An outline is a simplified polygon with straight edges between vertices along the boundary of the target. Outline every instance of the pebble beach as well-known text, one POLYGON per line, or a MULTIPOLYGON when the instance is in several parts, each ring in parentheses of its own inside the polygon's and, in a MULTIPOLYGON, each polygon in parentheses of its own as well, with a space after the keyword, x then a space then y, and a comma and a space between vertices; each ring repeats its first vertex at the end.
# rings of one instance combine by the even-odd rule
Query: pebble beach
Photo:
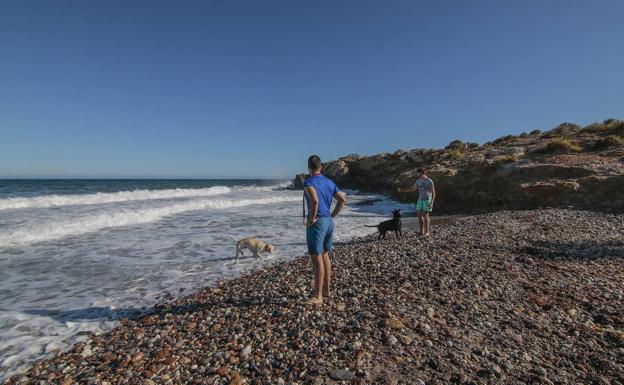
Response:
POLYGON ((312 288, 312 265, 305 256, 197 290, 191 295, 156 305, 149 314, 136 319, 122 319, 118 327, 75 345, 71 350, 37 362, 25 373, 8 378, 5 384, 371 384, 624 384, 624 215, 557 209, 543 209, 526 211, 505 211, 459 218, 434 225, 432 237, 419 237, 413 229, 407 229, 402 240, 391 234, 379 242, 373 235, 338 244, 333 255, 333 295, 321 307, 302 304, 312 288))

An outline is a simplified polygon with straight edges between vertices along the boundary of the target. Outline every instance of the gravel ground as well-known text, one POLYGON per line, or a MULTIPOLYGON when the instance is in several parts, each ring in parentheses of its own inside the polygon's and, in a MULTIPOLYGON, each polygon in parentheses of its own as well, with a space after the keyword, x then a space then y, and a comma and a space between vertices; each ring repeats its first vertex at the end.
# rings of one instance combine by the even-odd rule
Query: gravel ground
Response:
POLYGON ((624 384, 624 215, 553 209, 505 212, 467 217, 433 227, 433 237, 419 237, 410 229, 402 240, 362 238, 336 246, 334 261, 334 298, 316 308, 300 303, 311 290, 312 267, 304 256, 198 292, 188 297, 156 306, 153 314, 134 320, 124 320, 120 326, 51 359, 37 362, 27 374, 9 379, 6 384, 30 383, 35 384, 341 384, 624 384))

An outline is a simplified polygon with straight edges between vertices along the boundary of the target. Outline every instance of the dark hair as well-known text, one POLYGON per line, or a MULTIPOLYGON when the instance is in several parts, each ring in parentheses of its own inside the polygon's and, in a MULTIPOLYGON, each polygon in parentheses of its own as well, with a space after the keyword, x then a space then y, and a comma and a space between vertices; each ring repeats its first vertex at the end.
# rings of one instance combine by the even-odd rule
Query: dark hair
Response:
POLYGON ((426 170, 423 168, 418 168, 417 171, 420 174, 426 174, 426 170))
POLYGON ((321 169, 322 167, 322 163, 320 157, 316 155, 311 155, 308 159, 308 168, 312 170, 313 171, 317 171, 321 169))

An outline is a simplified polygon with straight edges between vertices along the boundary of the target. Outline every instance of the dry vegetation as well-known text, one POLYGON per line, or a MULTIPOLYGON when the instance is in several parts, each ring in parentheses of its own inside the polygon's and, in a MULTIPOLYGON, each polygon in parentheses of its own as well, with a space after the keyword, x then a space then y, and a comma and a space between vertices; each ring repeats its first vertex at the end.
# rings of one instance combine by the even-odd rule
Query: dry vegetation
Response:
POLYGON ((546 146, 546 151, 550 153, 567 153, 580 152, 582 149, 582 147, 568 139, 564 138, 555 138, 549 142, 546 146))

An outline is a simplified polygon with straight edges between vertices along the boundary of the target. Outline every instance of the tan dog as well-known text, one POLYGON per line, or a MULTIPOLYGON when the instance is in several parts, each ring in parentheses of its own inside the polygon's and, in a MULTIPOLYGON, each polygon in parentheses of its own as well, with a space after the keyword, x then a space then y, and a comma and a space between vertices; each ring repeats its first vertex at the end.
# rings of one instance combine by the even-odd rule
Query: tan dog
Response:
POLYGON ((266 243, 256 238, 249 237, 239 240, 236 244, 236 259, 238 259, 239 255, 243 255, 243 249, 248 249, 252 252, 254 257, 261 258, 259 253, 264 252, 272 253, 274 249, 274 246, 266 243))

